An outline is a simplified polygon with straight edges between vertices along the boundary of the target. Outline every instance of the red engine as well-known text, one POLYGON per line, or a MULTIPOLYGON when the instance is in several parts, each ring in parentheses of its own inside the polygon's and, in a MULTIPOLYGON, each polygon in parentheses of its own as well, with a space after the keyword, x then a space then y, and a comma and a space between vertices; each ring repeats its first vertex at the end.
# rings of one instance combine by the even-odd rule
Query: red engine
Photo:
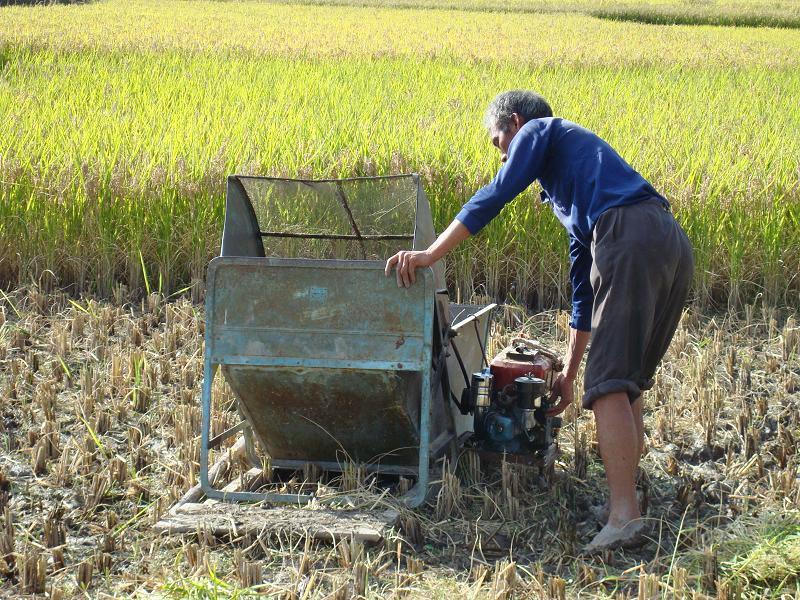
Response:
POLYGON ((557 372, 563 367, 556 354, 532 340, 517 338, 492 360, 488 369, 473 374, 469 392, 469 402, 462 402, 473 415, 473 432, 472 445, 486 451, 519 455, 547 455, 554 446, 561 424, 561 418, 547 415, 550 405, 550 392, 557 372))
POLYGON ((545 381, 549 390, 552 386, 555 376, 563 367, 561 360, 552 352, 535 341, 517 337, 490 362, 490 371, 494 378, 494 385, 496 390, 501 390, 514 383, 517 378, 523 376, 532 376, 545 381))

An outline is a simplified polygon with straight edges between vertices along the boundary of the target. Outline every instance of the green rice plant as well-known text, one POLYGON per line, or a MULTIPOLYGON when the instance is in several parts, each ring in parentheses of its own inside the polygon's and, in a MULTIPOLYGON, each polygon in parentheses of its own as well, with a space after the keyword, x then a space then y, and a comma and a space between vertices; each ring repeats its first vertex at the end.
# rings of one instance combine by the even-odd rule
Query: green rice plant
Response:
POLYGON ((212 571, 205 577, 197 577, 177 579, 166 583, 163 588, 166 597, 178 600, 241 600, 252 598, 262 597, 266 594, 260 588, 265 586, 256 586, 252 588, 242 588, 234 584, 225 581, 212 571))
MULTIPOLYGON (((165 294, 201 280, 208 260, 217 252, 222 223, 225 175, 232 173, 301 177, 340 177, 418 171, 431 199, 437 228, 444 228, 471 194, 494 175, 500 163, 480 124, 483 108, 499 90, 532 87, 550 99, 556 113, 597 131, 670 199, 694 245, 697 259, 696 295, 701 301, 737 306, 763 293, 770 301, 796 304, 800 287, 800 190, 798 182, 800 107, 800 31, 650 26, 602 21, 581 15, 519 14, 514 29, 506 29, 504 15, 468 12, 287 6, 253 2, 156 2, 141 0, 65 7, 3 8, 0 32, 0 280, 11 284, 33 280, 108 295, 119 280, 145 292, 158 282, 165 294)), ((533 188, 512 204, 482 233, 449 259, 450 278, 462 296, 477 293, 513 298, 532 306, 564 305, 569 299, 565 234, 533 188)))
POLYGON ((791 588, 793 584, 797 585, 800 581, 800 528, 796 525, 792 528, 778 533, 759 542, 745 555, 736 557, 725 565, 731 571, 731 577, 742 578, 749 584, 758 584, 766 586, 777 586, 784 589, 791 588))
MULTIPOLYGON (((434 9, 487 12, 552 14, 574 13, 588 15, 599 18, 657 24, 715 25, 719 26, 800 28, 800 9, 796 2, 781 0, 603 0, 541 0, 533 3, 522 0, 302 0, 297 3, 315 6, 345 6, 408 9, 434 9)), ((286 4, 285 0, 260 0, 264 3, 286 4)), ((229 0, 219 0, 232 4, 229 0)))
POLYGON ((642 23, 666 25, 710 25, 719 26, 800 28, 800 15, 796 5, 780 4, 716 3, 712 4, 702 3, 651 4, 645 3, 620 3, 597 6, 587 9, 586 13, 599 18, 642 23))
MULTIPOLYGON (((429 7, 421 10, 388 8, 366 9, 349 6, 312 6, 254 1, 219 2, 212 0, 131 0, 108 0, 77 6, 5 7, 0 22, 0 47, 65 50, 119 50, 149 53, 180 49, 194 55, 224 50, 300 59, 414 57, 421 67, 430 57, 483 62, 508 61, 518 65, 589 66, 611 69, 637 65, 686 66, 708 68, 796 66, 800 60, 796 51, 800 32, 786 29, 691 26, 652 27, 641 23, 600 19, 577 13, 525 13, 524 6, 534 6, 521 0, 508 8, 517 11, 511 27, 506 14, 458 10, 455 0, 446 10, 429 7)), ((776 4, 749 0, 735 4, 746 12, 776 4)), ((794 2, 778 2, 779 10, 787 10, 800 19, 800 7, 794 2)), ((582 0, 578 4, 587 8, 604 6, 604 1, 582 0)), ((652 1, 632 4, 642 8, 665 5, 652 1)), ((705 4, 703 10, 715 12, 717 4, 705 4)), ((562 4, 552 0, 543 6, 556 7, 562 4)), ((678 5, 697 7, 697 3, 678 5)))

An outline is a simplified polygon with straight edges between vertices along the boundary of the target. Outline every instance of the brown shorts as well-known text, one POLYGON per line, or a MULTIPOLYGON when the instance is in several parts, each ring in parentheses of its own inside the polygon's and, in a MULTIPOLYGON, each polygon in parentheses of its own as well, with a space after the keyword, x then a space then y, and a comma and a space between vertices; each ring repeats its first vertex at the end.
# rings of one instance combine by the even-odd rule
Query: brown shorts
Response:
POLYGON ((590 409, 595 399, 610 393, 625 392, 633 403, 643 391, 652 387, 655 371, 668 348, 681 316, 692 280, 694 264, 691 246, 686 235, 663 201, 654 199, 631 205, 609 209, 602 214, 596 223, 593 234, 591 279, 594 295, 592 322, 592 340, 585 370, 583 407, 590 409))

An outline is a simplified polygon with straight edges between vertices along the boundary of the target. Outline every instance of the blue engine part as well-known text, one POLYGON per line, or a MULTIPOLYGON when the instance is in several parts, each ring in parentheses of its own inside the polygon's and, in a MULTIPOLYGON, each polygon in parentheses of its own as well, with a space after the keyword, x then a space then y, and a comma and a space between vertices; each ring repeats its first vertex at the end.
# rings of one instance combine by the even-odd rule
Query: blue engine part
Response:
POLYGON ((554 442, 561 424, 560 417, 548 417, 545 412, 550 405, 547 401, 547 386, 543 380, 527 376, 517 378, 513 386, 508 386, 503 390, 494 390, 493 379, 487 372, 473 375, 474 443, 482 449, 498 453, 543 455, 554 442))

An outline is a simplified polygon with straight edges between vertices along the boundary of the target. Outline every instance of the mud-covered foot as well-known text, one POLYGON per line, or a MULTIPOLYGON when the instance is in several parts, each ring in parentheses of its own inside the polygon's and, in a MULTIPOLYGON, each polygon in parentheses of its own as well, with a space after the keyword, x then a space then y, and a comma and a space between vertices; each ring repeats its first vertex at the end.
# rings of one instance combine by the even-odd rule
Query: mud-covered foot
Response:
MULTIPOLYGON (((605 525, 608 521, 610 513, 610 503, 607 499, 602 505, 593 505, 588 509, 593 518, 601 525, 605 525)), ((644 494, 641 490, 637 490, 637 499, 641 508, 642 505, 644 494)))
POLYGON ((633 548, 641 546, 646 542, 644 521, 640 519, 630 521, 622 527, 606 524, 603 528, 593 539, 593 540, 582 549, 582 554, 594 554, 608 550, 612 550, 620 548, 633 548))

